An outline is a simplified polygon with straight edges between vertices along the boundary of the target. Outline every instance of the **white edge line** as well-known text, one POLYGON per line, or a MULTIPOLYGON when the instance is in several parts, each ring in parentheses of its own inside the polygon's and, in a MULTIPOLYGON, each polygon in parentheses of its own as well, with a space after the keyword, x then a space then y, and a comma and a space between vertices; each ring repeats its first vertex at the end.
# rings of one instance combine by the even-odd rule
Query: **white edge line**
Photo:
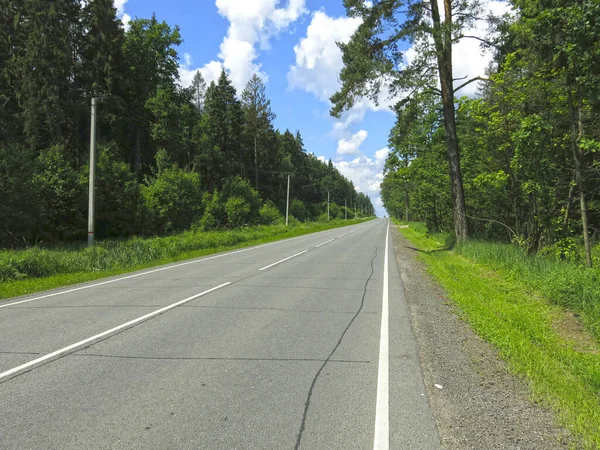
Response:
POLYGON ((262 271, 272 267, 276 265, 286 261, 290 259, 305 253, 309 250, 305 250, 301 252, 300 252, 288 257, 283 259, 264 267, 259 269, 259 271, 262 271))
POLYGON ((389 220, 386 231, 386 237, 384 263, 381 328, 380 341, 380 346, 378 370, 377 396, 374 440, 374 450, 389 450, 389 318, 388 307, 389 299, 388 254, 389 220))
POLYGON ((324 245, 329 243, 335 240, 336 239, 331 239, 327 241, 319 244, 314 247, 317 248, 324 245))
POLYGON ((39 300, 91 288, 97 287, 103 285, 134 278, 162 271, 181 267, 187 265, 199 263, 210 260, 226 256, 240 253, 256 249, 279 244, 299 239, 320 233, 324 233, 333 230, 325 230, 323 231, 309 234, 281 240, 273 242, 250 247, 238 250, 207 257, 203 257, 189 261, 151 270, 101 282, 61 291, 5 304, 0 304, 0 309, 20 304, 39 300))
POLYGON ((0 374, 0 381, 9 376, 55 357, 69 352, 105 336, 120 330, 131 326, 160 314, 188 302, 193 300, 231 284, 231 282, 227 282, 220 285, 157 310, 113 328, 80 341, 23 364, 0 374))

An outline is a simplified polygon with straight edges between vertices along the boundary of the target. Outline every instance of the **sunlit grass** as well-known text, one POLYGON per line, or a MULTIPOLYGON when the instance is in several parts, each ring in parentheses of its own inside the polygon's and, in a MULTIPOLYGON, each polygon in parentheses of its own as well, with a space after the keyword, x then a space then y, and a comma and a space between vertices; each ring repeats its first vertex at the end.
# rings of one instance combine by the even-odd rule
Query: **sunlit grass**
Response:
POLYGON ((231 230, 206 232, 198 231, 191 231, 168 237, 158 237, 146 239, 137 238, 121 241, 104 241, 91 248, 75 248, 53 249, 33 248, 15 251, 4 250, 0 251, 0 299, 3 299, 119 274, 131 271, 234 249, 273 241, 363 222, 363 220, 335 220, 328 222, 317 222, 297 223, 292 226, 278 225, 249 227, 231 230))
POLYGON ((552 408, 562 422, 585 448, 600 448, 600 347, 597 332, 597 306, 600 296, 593 298, 597 272, 559 261, 526 255, 517 248, 508 245, 479 242, 467 242, 452 250, 446 250, 446 235, 430 236, 421 224, 412 224, 400 230, 416 248, 423 250, 420 254, 428 269, 458 307, 462 315, 479 335, 497 347, 512 371, 527 381, 531 388, 533 397, 552 408), (589 331, 595 331, 595 336, 579 325, 578 316, 582 319, 589 331))

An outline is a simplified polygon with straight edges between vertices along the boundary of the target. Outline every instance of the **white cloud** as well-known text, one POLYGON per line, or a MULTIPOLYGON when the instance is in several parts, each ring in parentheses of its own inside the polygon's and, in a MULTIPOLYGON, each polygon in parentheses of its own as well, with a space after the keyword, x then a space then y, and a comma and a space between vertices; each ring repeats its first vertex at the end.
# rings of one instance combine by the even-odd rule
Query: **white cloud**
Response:
POLYGON ((339 78, 339 73, 343 66, 341 51, 337 46, 336 42, 346 43, 360 24, 362 19, 345 17, 335 18, 329 17, 324 11, 317 11, 313 14, 311 22, 308 27, 306 37, 302 38, 294 48, 297 63, 290 67, 288 74, 288 82, 290 89, 298 88, 311 93, 321 100, 327 102, 330 96, 334 94, 340 87, 339 78))
POLYGON ((361 130, 348 139, 340 139, 338 143, 337 152, 338 155, 356 155, 360 154, 360 147, 365 140, 368 136, 368 132, 365 130, 361 130))
POLYGON ((333 163, 336 168, 347 178, 353 182, 358 191, 362 192, 370 197, 373 204, 376 208, 379 215, 384 214, 383 206, 380 197, 380 184, 383 180, 383 170, 385 162, 385 158, 389 152, 388 148, 384 148, 375 152, 375 158, 370 158, 362 154, 356 158, 350 161, 341 161, 333 163))
MULTIPOLYGON (((458 80, 454 82, 455 87, 459 86, 467 80, 474 77, 481 76, 485 76, 485 70, 492 61, 492 55, 490 51, 485 52, 481 49, 479 40, 470 38, 464 38, 453 46, 453 66, 454 78, 468 77, 464 80, 458 80)), ((483 0, 482 5, 485 15, 492 14, 497 15, 501 15, 510 11, 510 6, 506 1, 490 0, 483 0)), ((487 24, 483 21, 478 21, 472 28, 465 30, 464 34, 474 36, 481 38, 485 38, 487 33, 487 24)), ((478 83, 474 82, 459 91, 458 95, 474 96, 477 91, 477 87, 478 83)))
POLYGON ((187 86, 191 85, 195 73, 199 70, 208 86, 213 81, 217 82, 222 70, 222 63, 217 61, 212 61, 206 64, 201 68, 192 68, 192 59, 191 54, 185 53, 183 62, 179 67, 179 74, 180 78, 179 83, 183 86, 187 86))
POLYGON ((129 1, 127 0, 114 0, 114 6, 117 11, 117 17, 120 18, 125 30, 129 30, 129 24, 131 20, 131 16, 130 15, 125 13, 125 4, 129 1))
MULTIPOLYGON (((216 0, 216 4, 219 14, 228 20, 230 24, 226 35, 221 43, 218 57, 221 61, 211 61, 200 69, 207 80, 212 78, 218 67, 218 73, 223 68, 228 71, 236 90, 241 91, 254 73, 258 74, 265 82, 269 78, 261 69, 261 64, 256 62, 258 56, 257 45, 261 49, 268 48, 270 38, 284 31, 305 13, 305 0, 288 0, 286 5, 279 7, 280 0, 216 0)), ((184 63, 180 68, 180 75, 182 79, 182 84, 186 86, 185 80, 191 80, 186 71, 191 71, 193 75, 197 69, 193 69, 184 63)))

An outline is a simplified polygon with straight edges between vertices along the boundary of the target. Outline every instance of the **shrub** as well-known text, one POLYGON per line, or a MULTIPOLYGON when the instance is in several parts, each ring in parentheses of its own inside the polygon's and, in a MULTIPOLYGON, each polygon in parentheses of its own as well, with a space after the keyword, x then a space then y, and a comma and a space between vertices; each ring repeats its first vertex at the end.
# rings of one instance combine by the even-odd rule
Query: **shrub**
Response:
POLYGON ((250 204, 242 197, 233 196, 228 199, 226 203, 225 208, 227 215, 229 225, 235 227, 239 227, 248 224, 250 218, 251 208, 250 204))
POLYGON ((280 224, 284 222, 284 218, 277 208, 271 201, 267 201, 261 208, 259 214, 259 219, 261 224, 266 225, 271 225, 280 224))
POLYGON ((223 197, 219 192, 215 190, 212 195, 207 193, 203 197, 203 203, 204 213, 200 222, 200 228, 206 231, 215 229, 225 224, 226 223, 227 215, 223 203, 223 197))
POLYGON ((129 236, 138 233, 141 228, 140 220, 142 203, 142 194, 141 187, 125 162, 119 159, 115 146, 101 146, 99 150, 97 169, 96 198, 96 234, 98 238, 129 236))
POLYGON ((289 215, 290 214, 296 218, 301 221, 305 221, 307 217, 307 211, 305 206, 303 202, 297 199, 294 199, 290 201, 289 215))
POLYGON ((258 222, 261 205, 261 201, 257 191, 253 189, 248 181, 238 177, 227 179, 223 189, 223 195, 226 201, 233 197, 239 197, 245 200, 250 207, 249 215, 247 219, 247 223, 254 223, 258 222))
POLYGON ((41 152, 38 158, 41 170, 34 178, 33 182, 38 190, 40 202, 40 212, 39 231, 42 237, 50 241, 67 241, 76 238, 83 239, 86 233, 86 218, 84 214, 87 210, 87 177, 82 177, 66 156, 66 151, 63 146, 56 145, 41 152))
POLYGON ((199 177, 197 173, 188 172, 174 165, 158 172, 155 177, 147 179, 147 184, 143 189, 145 204, 154 219, 155 228, 160 232, 169 232, 175 230, 183 230, 189 228, 200 215, 202 203, 199 177))

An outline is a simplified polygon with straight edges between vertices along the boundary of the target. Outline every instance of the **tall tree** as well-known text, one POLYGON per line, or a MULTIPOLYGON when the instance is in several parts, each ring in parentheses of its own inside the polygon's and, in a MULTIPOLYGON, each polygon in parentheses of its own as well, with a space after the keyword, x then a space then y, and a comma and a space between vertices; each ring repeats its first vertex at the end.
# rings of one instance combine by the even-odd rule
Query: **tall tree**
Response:
POLYGON ((222 173, 227 178, 235 175, 234 167, 239 164, 238 174, 242 172, 241 133, 243 125, 243 114, 240 101, 236 98, 236 91, 225 71, 223 69, 217 84, 212 83, 207 92, 205 110, 207 130, 211 147, 217 147, 222 154, 224 165, 222 173))
POLYGON ((264 147, 272 142, 269 138, 274 134, 272 123, 275 118, 275 114, 271 111, 270 101, 266 96, 265 87, 260 77, 254 74, 247 84, 242 93, 242 105, 245 121, 244 126, 245 144, 252 142, 254 151, 254 172, 255 190, 259 190, 258 184, 259 178, 259 152, 262 159, 266 154, 264 147))
POLYGON ((206 82, 199 69, 194 75, 192 80, 191 89, 193 101, 196 108, 199 113, 203 113, 206 91, 206 82))
POLYGON ((154 96, 160 86, 165 86, 173 85, 179 78, 178 72, 179 62, 176 47, 182 43, 178 26, 173 28, 165 22, 159 22, 153 14, 152 19, 138 19, 132 20, 123 45, 123 56, 128 66, 128 92, 126 96, 127 103, 125 107, 132 116, 132 128, 131 132, 133 139, 131 143, 133 149, 132 164, 137 175, 141 176, 143 163, 152 164, 154 157, 154 152, 147 152, 142 155, 142 145, 149 143, 149 122, 151 118, 146 109, 146 104, 149 99, 154 96))
POLYGON ((362 22, 348 44, 341 44, 344 66, 340 75, 342 87, 331 99, 333 103, 332 114, 337 117, 345 109, 351 108, 359 97, 366 95, 371 97, 376 103, 383 84, 389 84, 392 93, 426 91, 437 92, 441 97, 454 213, 455 231, 458 241, 468 238, 466 207, 460 161, 459 145, 456 128, 454 92, 479 78, 474 78, 455 88, 453 84, 452 45, 464 38, 463 31, 474 19, 478 2, 465 0, 460 2, 444 0, 442 12, 437 1, 411 0, 378 0, 373 2, 362 0, 343 0, 348 16, 361 18, 362 22), (399 47, 408 42, 415 43, 419 56, 408 65, 399 47), (433 84, 435 72, 437 73, 441 90, 433 84))
POLYGON ((42 0, 26 0, 15 17, 16 31, 23 36, 24 40, 14 59, 15 80, 13 84, 20 107, 24 130, 29 144, 37 149, 54 144, 61 143, 73 150, 73 126, 71 110, 73 106, 79 99, 73 98, 73 83, 75 79, 77 46, 80 33, 80 2, 76 0, 59 0, 48 3, 42 0))

